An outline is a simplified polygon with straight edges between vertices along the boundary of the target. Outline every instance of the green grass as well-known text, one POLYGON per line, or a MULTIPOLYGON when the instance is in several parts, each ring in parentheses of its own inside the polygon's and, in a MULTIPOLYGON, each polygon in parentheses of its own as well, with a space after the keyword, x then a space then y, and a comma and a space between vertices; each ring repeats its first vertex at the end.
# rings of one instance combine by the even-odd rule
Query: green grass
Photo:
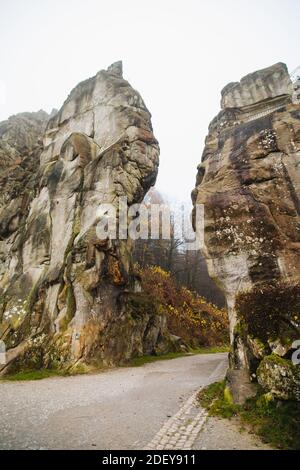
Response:
POLYGON ((214 401, 222 398, 224 393, 225 381, 221 381, 223 382, 218 382, 211 384, 203 389, 198 393, 198 401, 200 402, 201 406, 208 410, 210 409, 214 401))
POLYGON ((239 408, 238 406, 233 404, 230 399, 226 398, 226 385, 225 380, 221 382, 213 383, 199 392, 198 397, 201 405, 205 408, 209 410, 209 415, 214 416, 225 418, 230 418, 238 414, 239 408))
POLYGON ((234 416, 238 416, 242 424, 261 437, 262 441, 269 444, 275 448, 287 450, 300 450, 300 403, 291 401, 280 401, 274 398, 269 394, 265 394, 263 390, 259 389, 256 397, 248 400, 244 405, 235 405, 229 400, 226 394, 226 386, 225 381, 212 384, 199 392, 198 397, 200 404, 209 411, 209 416, 216 416, 229 419, 234 416))
POLYGON ((12 374, 8 374, 0 378, 0 380, 17 381, 28 381, 41 380, 46 378, 55 377, 62 377, 87 374, 94 371, 94 369, 83 364, 78 364, 73 367, 68 369, 49 369, 27 370, 22 371, 12 374))
POLYGON ((209 354, 222 353, 229 352, 229 346, 225 345, 223 346, 217 346, 205 347, 193 349, 191 349, 191 353, 196 354, 209 354))
POLYGON ((153 355, 149 355, 138 357, 133 358, 126 364, 126 368, 128 366, 137 367, 141 366, 145 364, 151 363, 164 360, 177 359, 175 358, 182 357, 188 355, 188 353, 180 352, 172 352, 162 355, 156 355, 158 356, 153 355))
POLYGON ((160 355, 148 355, 134 358, 130 360, 126 366, 138 367, 148 363, 151 363, 164 360, 169 360, 192 355, 203 354, 210 354, 228 352, 229 348, 226 346, 222 346, 220 347, 207 347, 192 349, 189 350, 189 352, 171 352, 166 354, 160 355))
POLYGON ((17 381, 32 380, 39 380, 51 377, 63 375, 65 374, 58 372, 60 371, 54 370, 41 369, 39 370, 27 370, 18 372, 14 374, 9 374, 2 377, 1 380, 17 381))
MULTIPOLYGON (((6 375, 0 378, 0 380, 19 381, 39 380, 52 377, 63 376, 67 376, 87 374, 93 372, 99 372, 104 370, 104 368, 89 367, 83 364, 78 364, 74 367, 69 369, 50 369, 30 370, 26 370, 11 374, 6 375)), ((143 364, 152 363, 158 361, 175 359, 181 357, 199 354, 210 354, 222 352, 228 352, 228 346, 224 346, 220 347, 209 347, 194 349, 192 349, 188 352, 172 352, 162 355, 149 355, 133 358, 125 366, 138 367, 145 365, 143 364)))

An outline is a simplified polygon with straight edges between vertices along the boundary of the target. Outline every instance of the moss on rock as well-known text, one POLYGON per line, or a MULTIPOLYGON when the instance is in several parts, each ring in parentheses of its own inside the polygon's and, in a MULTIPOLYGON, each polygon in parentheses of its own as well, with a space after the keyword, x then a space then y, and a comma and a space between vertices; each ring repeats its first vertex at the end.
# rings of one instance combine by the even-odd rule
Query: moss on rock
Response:
POLYGON ((285 400, 295 400, 300 401, 300 366, 293 365, 292 361, 284 359, 274 354, 265 357, 261 362, 257 370, 257 376, 259 384, 266 390, 270 391, 277 398, 285 400))

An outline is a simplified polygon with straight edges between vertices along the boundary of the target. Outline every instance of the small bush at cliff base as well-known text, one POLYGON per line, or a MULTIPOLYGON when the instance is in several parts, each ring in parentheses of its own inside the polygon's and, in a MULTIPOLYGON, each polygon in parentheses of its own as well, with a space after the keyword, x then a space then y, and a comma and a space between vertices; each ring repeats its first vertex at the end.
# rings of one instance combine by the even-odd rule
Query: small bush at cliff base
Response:
POLYGON ((139 269, 139 274, 142 280, 142 286, 144 293, 154 299, 159 306, 159 311, 167 317, 168 329, 172 334, 181 337, 191 348, 197 348, 200 346, 220 346, 229 343, 229 330, 227 312, 206 301, 204 298, 186 288, 178 286, 176 282, 169 273, 156 266, 142 269, 139 269))
POLYGON ((280 401, 273 398, 271 394, 266 394, 260 388, 256 397, 248 400, 244 405, 234 405, 227 400, 225 395, 226 385, 225 381, 221 382, 212 384, 199 392, 198 399, 201 405, 208 410, 210 416, 216 416, 226 418, 238 417, 243 424, 253 432, 260 436, 263 441, 278 449, 293 450, 300 450, 300 403, 292 401, 280 401))
POLYGON ((292 342, 293 338, 298 339, 300 331, 300 284, 293 285, 281 282, 273 283, 260 285, 255 287, 250 291, 240 293, 236 302, 236 308, 239 319, 246 328, 247 333, 259 339, 265 343, 270 339, 280 338, 282 343, 292 342))

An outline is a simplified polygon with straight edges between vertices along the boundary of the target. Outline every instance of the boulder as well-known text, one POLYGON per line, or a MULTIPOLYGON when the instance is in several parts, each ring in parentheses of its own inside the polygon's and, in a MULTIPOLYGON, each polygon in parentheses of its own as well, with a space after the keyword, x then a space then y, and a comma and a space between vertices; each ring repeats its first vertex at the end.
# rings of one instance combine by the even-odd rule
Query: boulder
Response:
POLYGON ((272 393, 273 396, 282 400, 293 400, 300 401, 300 366, 293 365, 292 361, 283 359, 275 354, 265 357, 260 364, 257 371, 257 376, 259 384, 265 389, 272 393))

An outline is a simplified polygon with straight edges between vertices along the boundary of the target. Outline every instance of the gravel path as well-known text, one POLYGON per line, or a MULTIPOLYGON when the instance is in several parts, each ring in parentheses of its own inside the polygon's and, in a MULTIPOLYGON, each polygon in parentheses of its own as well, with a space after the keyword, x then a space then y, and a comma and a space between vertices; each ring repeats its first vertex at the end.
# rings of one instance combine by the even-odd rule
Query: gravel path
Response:
POLYGON ((257 436, 250 434, 245 430, 242 431, 240 423, 236 419, 228 420, 211 417, 208 420, 202 432, 198 436, 194 444, 194 449, 203 450, 272 450, 267 444, 263 444, 257 436))
MULTIPOLYGON (((192 396, 202 386, 220 379, 224 376, 227 365, 227 354, 209 354, 184 357, 172 360, 156 362, 135 368, 121 368, 97 374, 68 377, 60 377, 31 382, 0 382, 0 449, 103 449, 108 450, 150 448, 155 448, 155 438, 164 434, 166 447, 177 448, 180 440, 182 446, 197 446, 204 447, 208 445, 197 441, 198 433, 202 430, 206 420, 205 413, 199 417, 200 409, 196 412, 192 396), (192 428, 185 429, 192 424, 192 428)), ((236 440, 241 435, 236 428, 236 440)))

